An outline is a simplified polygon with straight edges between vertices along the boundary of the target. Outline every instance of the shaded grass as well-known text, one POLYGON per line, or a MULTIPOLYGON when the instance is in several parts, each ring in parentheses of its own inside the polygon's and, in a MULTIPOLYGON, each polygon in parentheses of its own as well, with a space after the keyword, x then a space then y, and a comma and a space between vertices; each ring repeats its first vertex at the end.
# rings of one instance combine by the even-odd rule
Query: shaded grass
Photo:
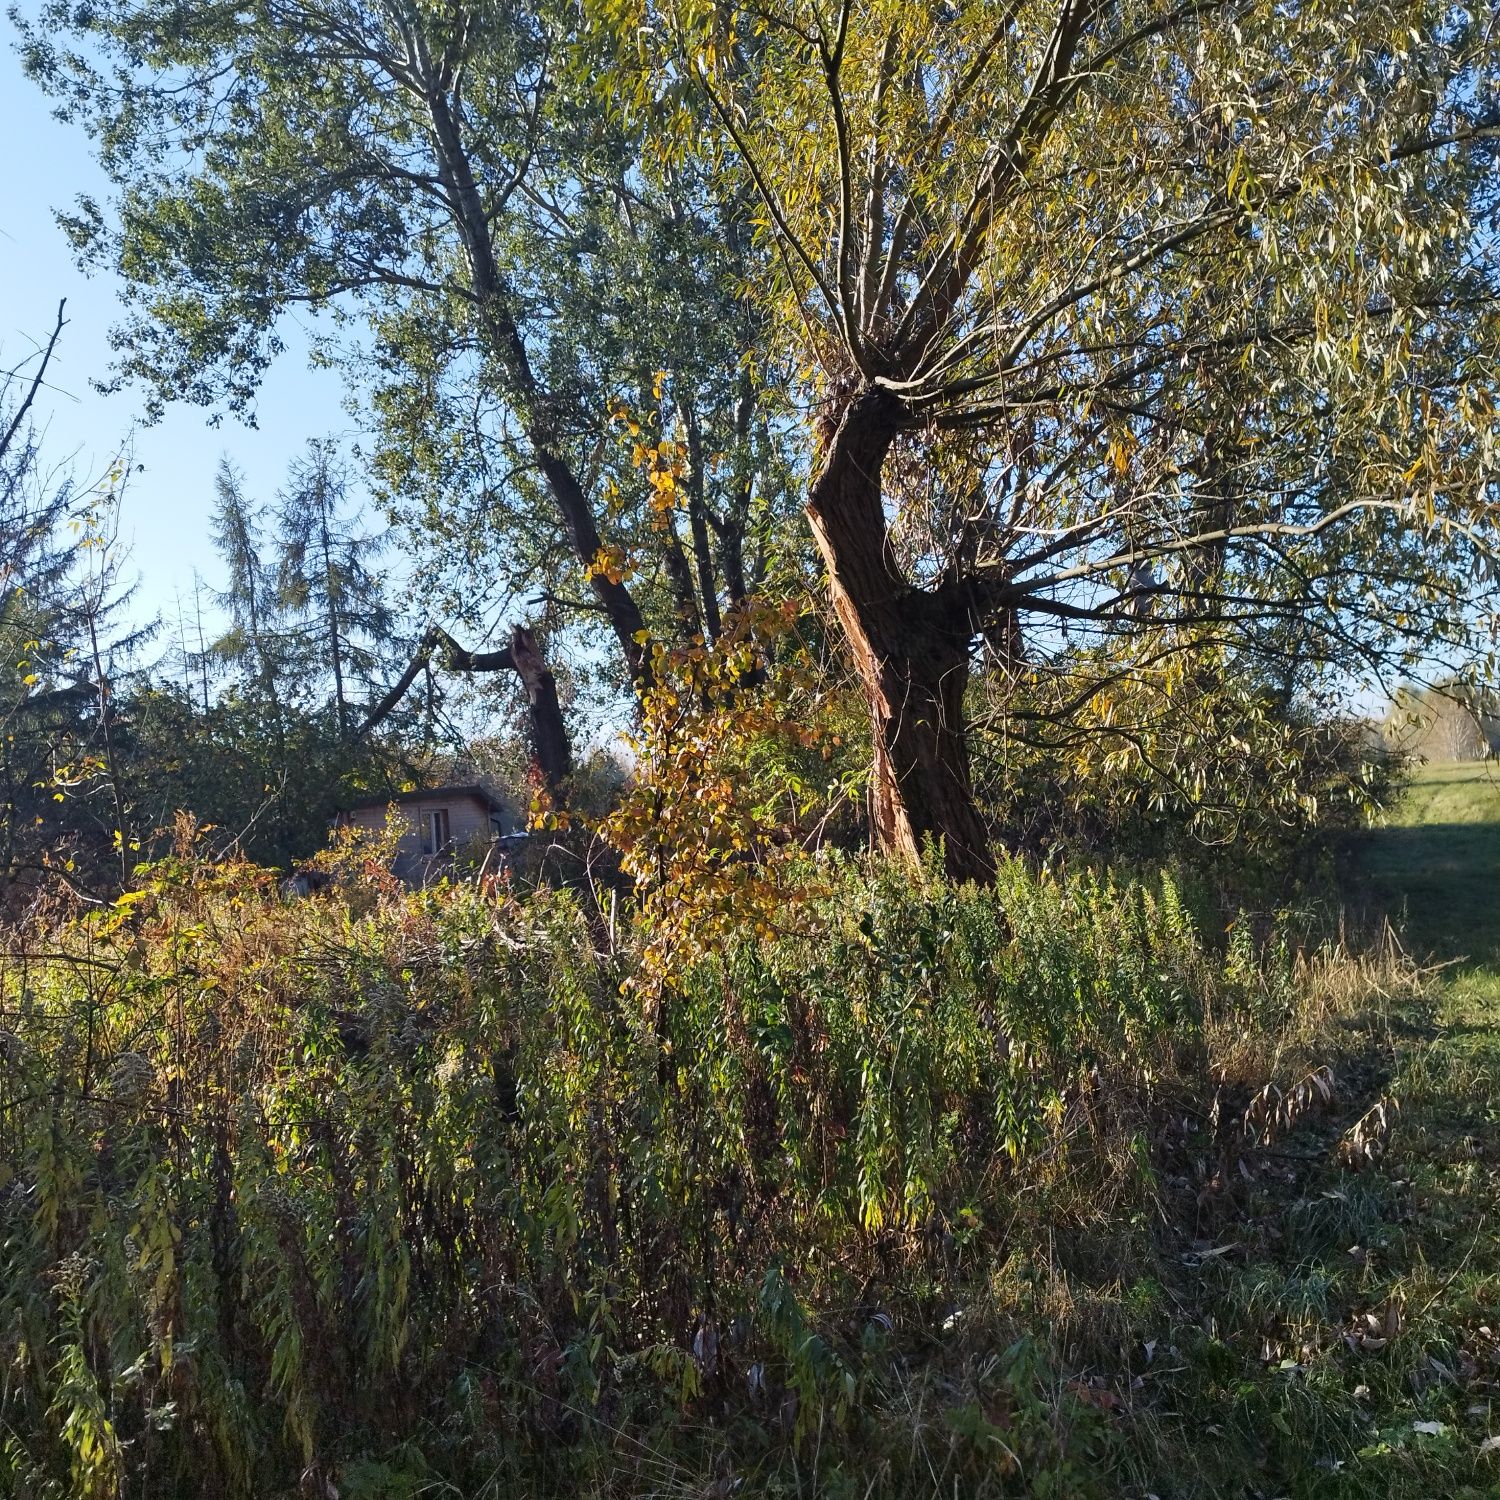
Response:
POLYGON ((1138 1276, 1106 1281, 1106 1260, 1088 1277, 1070 1276, 1058 1260, 1029 1268, 1029 1285, 1052 1288, 1044 1299, 1011 1289, 1010 1324, 1050 1328, 1052 1355, 1106 1414, 1096 1448, 1110 1494, 1132 1497, 1294 1497, 1298 1500, 1478 1499, 1500 1495, 1500 1400, 1500 781, 1482 767, 1425 770, 1387 824, 1363 840, 1352 867, 1367 899, 1399 920, 1409 950, 1440 965, 1418 993, 1390 988, 1390 975, 1350 969, 1345 982, 1371 993, 1316 1008, 1342 1091, 1335 1109, 1310 1113, 1265 1149, 1247 1152, 1222 1181, 1194 1175, 1196 1138, 1157 1147, 1158 1216, 1138 1276), (1377 1098, 1400 1109, 1386 1153, 1374 1169, 1353 1172, 1339 1162, 1338 1146, 1377 1098))
POLYGON ((1357 851, 1355 871, 1378 906, 1404 918, 1406 934, 1414 951, 1444 960, 1463 959, 1500 968, 1500 767, 1477 763, 1421 768, 1385 825, 1364 836, 1357 851))
MULTIPOLYGON (((1207 1333, 1186 1359, 1177 1394, 1181 1410, 1216 1442, 1185 1488, 1158 1489, 1164 1494, 1277 1493, 1311 1497, 1500 1496, 1500 1453, 1483 1445, 1500 1432, 1500 859, 1500 776, 1482 765, 1423 768, 1385 826, 1368 833, 1355 852, 1353 874, 1362 894, 1400 919, 1408 948, 1445 966, 1448 977, 1427 999, 1364 1018, 1357 1032, 1385 1096, 1400 1106, 1399 1123, 1379 1170, 1355 1175, 1334 1166, 1326 1150, 1359 1105, 1311 1126, 1286 1144, 1280 1180, 1270 1156, 1219 1239, 1230 1248, 1202 1262, 1181 1288, 1207 1333), (1262 1367, 1246 1379, 1244 1344, 1261 1329, 1262 1367), (1265 1488, 1235 1466, 1257 1464, 1265 1488)), ((1190 1472, 1196 1461, 1174 1451, 1150 1475, 1190 1472)))

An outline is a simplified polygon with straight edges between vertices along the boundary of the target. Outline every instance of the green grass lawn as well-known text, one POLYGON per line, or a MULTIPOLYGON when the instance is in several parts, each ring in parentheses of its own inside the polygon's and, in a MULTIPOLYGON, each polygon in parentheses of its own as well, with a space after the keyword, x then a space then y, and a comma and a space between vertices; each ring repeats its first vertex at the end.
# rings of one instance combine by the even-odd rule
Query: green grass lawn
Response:
POLYGON ((1500 967, 1500 765, 1474 764, 1422 767, 1387 824, 1367 834, 1358 864, 1379 907, 1405 917, 1407 937, 1417 955, 1500 967))
POLYGON ((1405 941, 1415 956, 1448 965, 1432 1011, 1398 1018, 1413 1023, 1393 1035, 1393 1076, 1385 1091, 1401 1107, 1400 1123, 1378 1178, 1353 1180, 1382 1207, 1358 1240, 1366 1256, 1371 1306, 1397 1307, 1397 1336, 1370 1362, 1375 1373, 1364 1381, 1374 1437, 1359 1468, 1388 1475, 1392 1493, 1407 1493, 1421 1475, 1432 1494, 1500 1497, 1500 1299, 1500 768, 1466 765, 1421 768, 1392 817, 1367 835, 1354 865, 1377 904, 1404 920, 1405 941))
POLYGON ((1191 1345, 1180 1327, 1172 1334, 1183 1357, 1166 1406, 1176 1414, 1165 1459, 1147 1455, 1127 1496, 1309 1500, 1500 1500, 1500 772, 1477 766, 1422 768, 1385 824, 1365 834, 1350 853, 1356 904, 1390 915, 1409 953, 1433 969, 1420 997, 1377 995, 1346 1023, 1347 1051, 1329 1059, 1339 1078, 1338 1105, 1327 1116, 1301 1125, 1256 1161, 1234 1214, 1214 1231, 1212 1250, 1172 1290, 1209 1336, 1191 1345), (1385 1153, 1375 1166, 1351 1171, 1338 1152, 1365 1111, 1383 1103, 1393 1121, 1385 1153))

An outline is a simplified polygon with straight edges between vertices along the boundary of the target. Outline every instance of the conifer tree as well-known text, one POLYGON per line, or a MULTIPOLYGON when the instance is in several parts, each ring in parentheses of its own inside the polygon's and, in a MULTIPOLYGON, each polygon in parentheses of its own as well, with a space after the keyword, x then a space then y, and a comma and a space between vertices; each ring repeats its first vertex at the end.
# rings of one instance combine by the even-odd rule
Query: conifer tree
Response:
POLYGON ((383 542, 379 537, 361 531, 349 510, 347 473, 330 441, 310 441, 306 454, 292 464, 277 512, 277 595, 289 625, 303 643, 303 655, 315 672, 328 674, 334 718, 341 736, 347 737, 352 728, 352 704, 356 690, 367 699, 395 630, 395 616, 385 596, 385 578, 373 567, 383 542))

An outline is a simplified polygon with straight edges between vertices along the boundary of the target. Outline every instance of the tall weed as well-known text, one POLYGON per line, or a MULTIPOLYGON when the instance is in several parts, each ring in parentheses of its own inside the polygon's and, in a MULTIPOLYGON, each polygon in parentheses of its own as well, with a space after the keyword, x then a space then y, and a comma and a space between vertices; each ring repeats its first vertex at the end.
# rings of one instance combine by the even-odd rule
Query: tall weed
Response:
POLYGON ((644 941, 627 923, 609 927, 567 892, 496 896, 465 887, 406 894, 351 856, 328 894, 288 902, 264 871, 179 857, 152 868, 115 907, 17 935, 0 976, 0 1489, 31 1497, 408 1493, 653 1491, 640 1445, 668 1441, 689 1472, 798 1473, 836 1434, 878 1434, 922 1389, 926 1361, 958 1372, 905 1445, 863 1444, 872 1489, 901 1493, 911 1464, 1007 1492, 1022 1465, 1079 1478, 1108 1445, 1094 1406, 1048 1364, 1061 1345, 1018 1344, 997 1364, 964 1326, 995 1328, 996 1270, 1044 1241, 1066 1279, 1070 1231, 1110 1215, 1119 1265, 1144 1251, 1157 1182, 1149 1127, 1156 1100, 1209 1099, 1215 1038, 1234 1035, 1240 1067, 1256 1065, 1244 1038, 1282 1025, 1296 989, 1287 941, 1206 943, 1172 886, 1038 875, 1013 862, 989 891, 879 868, 824 867, 793 932, 713 945, 647 1003, 631 982, 644 941))

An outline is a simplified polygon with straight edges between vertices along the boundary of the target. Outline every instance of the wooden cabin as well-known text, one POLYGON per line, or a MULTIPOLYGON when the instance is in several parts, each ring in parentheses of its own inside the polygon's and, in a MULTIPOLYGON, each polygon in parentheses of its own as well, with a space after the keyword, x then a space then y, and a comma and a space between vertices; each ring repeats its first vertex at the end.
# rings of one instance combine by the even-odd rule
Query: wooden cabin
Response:
POLYGON ((393 807, 403 825, 393 862, 394 872, 406 883, 419 886, 461 864, 479 867, 517 837, 515 817, 494 794, 476 782, 435 787, 367 799, 338 815, 338 825, 383 833, 393 807))

